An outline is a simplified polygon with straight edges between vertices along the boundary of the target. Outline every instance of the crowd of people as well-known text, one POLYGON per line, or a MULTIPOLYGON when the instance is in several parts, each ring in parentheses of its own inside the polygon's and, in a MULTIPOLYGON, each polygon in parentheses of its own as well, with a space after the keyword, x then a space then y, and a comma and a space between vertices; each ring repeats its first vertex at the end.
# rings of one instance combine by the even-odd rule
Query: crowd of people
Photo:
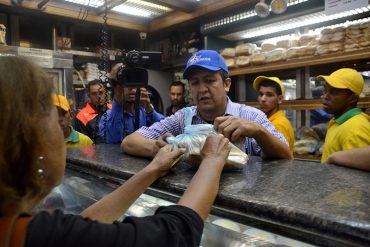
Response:
MULTIPOLYGON (((215 128, 232 142, 242 142, 244 151, 249 155, 254 155, 278 159, 292 159, 295 140, 294 130, 289 120, 279 108, 284 99, 284 85, 278 77, 257 76, 253 82, 253 87, 257 93, 258 109, 232 102, 227 95, 231 85, 231 80, 228 75, 228 69, 223 59, 217 52, 209 50, 200 50, 189 60, 183 74, 184 79, 188 80, 193 105, 189 105, 185 100, 186 90, 184 83, 180 81, 174 81, 169 88, 169 96, 171 104, 165 111, 166 117, 157 111, 151 103, 148 90, 140 87, 140 109, 135 109, 136 88, 121 87, 118 83, 114 83, 111 104, 105 84, 98 80, 94 80, 88 83, 87 92, 89 100, 84 108, 74 118, 67 101, 60 96, 59 102, 66 102, 61 105, 55 104, 58 108, 60 121, 65 137, 67 147, 104 143, 113 144, 120 144, 123 151, 129 154, 148 157, 154 157, 160 148, 167 144, 166 138, 184 133, 184 108, 190 107, 193 113, 192 124, 212 123, 215 128)), ((345 165, 340 159, 332 159, 334 153, 370 145, 369 128, 369 115, 357 107, 357 103, 365 82, 361 75, 354 69, 343 68, 335 71, 330 75, 320 75, 316 79, 324 83, 324 91, 322 96, 323 108, 316 110, 329 117, 327 121, 328 129, 321 159, 322 163, 345 165)), ((116 81, 118 70, 124 66, 121 62, 112 67, 110 75, 112 80, 116 81)))
MULTIPOLYGON (((227 95, 231 86, 229 71, 223 59, 215 50, 199 50, 188 61, 182 77, 188 80, 193 104, 188 106, 184 99, 185 88, 182 82, 176 82, 169 86, 171 105, 167 110, 166 117, 156 111, 151 103, 147 88, 125 88, 116 84, 113 91, 113 101, 109 104, 107 88, 100 80, 91 81, 86 89, 90 101, 75 117, 67 98, 55 94, 52 81, 41 68, 19 57, 0 57, 0 151, 0 212, 1 240, 5 246, 157 246, 199 246, 204 224, 217 194, 221 174, 230 150, 230 143, 242 143, 242 151, 251 156, 260 156, 266 159, 293 159, 294 133, 292 126, 279 107, 283 101, 284 87, 279 77, 258 76, 252 84, 258 95, 259 109, 234 102, 227 95), (82 147, 94 143, 120 143, 123 152, 137 156, 150 157, 151 161, 147 166, 110 194, 86 209, 79 215, 67 215, 58 210, 51 214, 43 212, 31 216, 32 209, 63 179, 66 159, 66 147, 82 147), (166 175, 175 160, 187 151, 183 149, 172 149, 166 139, 183 133, 185 127, 184 118, 189 109, 191 113, 191 124, 213 124, 215 130, 222 135, 208 135, 200 153, 201 163, 185 192, 176 205, 159 208, 153 216, 141 218, 128 217, 122 222, 116 222, 134 201, 157 179, 166 175), (140 96, 140 108, 135 110, 136 94, 140 96)), ((320 75, 317 79, 326 82, 322 99, 324 111, 334 116, 329 122, 321 163, 342 165, 370 171, 370 117, 356 106, 364 84, 363 77, 354 69, 342 68, 329 75, 320 75)), ((118 70, 123 64, 118 64, 112 67, 111 76, 114 81, 118 70)))

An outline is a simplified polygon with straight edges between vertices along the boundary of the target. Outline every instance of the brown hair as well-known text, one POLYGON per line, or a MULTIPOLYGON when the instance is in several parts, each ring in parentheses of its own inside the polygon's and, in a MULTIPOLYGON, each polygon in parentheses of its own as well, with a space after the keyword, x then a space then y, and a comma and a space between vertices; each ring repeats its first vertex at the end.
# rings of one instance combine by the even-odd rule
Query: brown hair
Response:
POLYGON ((35 196, 41 192, 41 188, 40 179, 37 177, 38 161, 39 154, 36 148, 41 146, 40 139, 42 133, 41 129, 48 117, 53 106, 51 97, 54 90, 53 83, 41 68, 19 57, 5 56, 0 56, 0 161, 0 216, 5 214, 8 209, 19 202, 27 196, 35 196))

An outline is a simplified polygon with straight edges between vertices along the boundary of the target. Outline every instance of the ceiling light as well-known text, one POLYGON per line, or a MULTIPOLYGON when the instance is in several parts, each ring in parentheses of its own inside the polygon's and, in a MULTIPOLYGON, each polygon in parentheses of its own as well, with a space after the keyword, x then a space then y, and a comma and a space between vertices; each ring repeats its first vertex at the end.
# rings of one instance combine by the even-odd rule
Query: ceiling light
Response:
POLYGON ((152 2, 147 2, 140 0, 129 0, 113 8, 112 10, 118 12, 131 15, 149 18, 154 18, 160 16, 169 12, 173 10, 172 9, 161 5, 150 3, 152 2))
POLYGON ((77 4, 88 6, 96 8, 101 6, 104 5, 104 0, 66 0, 64 1, 71 2, 77 4))
POLYGON ((276 14, 281 14, 285 12, 287 8, 287 0, 272 0, 270 5, 271 9, 272 12, 276 14))
MULTIPOLYGON (((230 23, 241 21, 252 17, 256 16, 257 14, 255 10, 248 10, 234 15, 230 17, 234 17, 230 23)), ((202 25, 202 30, 207 31, 222 26, 221 24, 218 24, 218 20, 216 20, 202 25)), ((305 2, 309 1, 307 0, 286 0, 288 1, 287 4, 288 7, 291 6, 299 4, 305 2)))
POLYGON ((269 7, 265 2, 265 0, 259 0, 261 1, 256 4, 254 9, 256 13, 259 17, 264 18, 268 16, 270 12, 269 7))
POLYGON ((129 6, 120 5, 115 7, 111 10, 116 11, 125 14, 126 14, 143 17, 150 17, 151 15, 151 13, 150 12, 143 9, 141 9, 129 6))
MULTIPOLYGON (((335 14, 328 16, 326 16, 324 11, 316 13, 307 15, 279 22, 255 28, 252 28, 242 33, 242 39, 247 39, 265 35, 267 34, 271 34, 287 30, 308 26, 315 24, 321 23, 332 20, 338 19, 344 17, 353 15, 358 13, 355 11, 347 11, 335 14)), ((369 12, 370 8, 368 6, 364 12, 369 12)))

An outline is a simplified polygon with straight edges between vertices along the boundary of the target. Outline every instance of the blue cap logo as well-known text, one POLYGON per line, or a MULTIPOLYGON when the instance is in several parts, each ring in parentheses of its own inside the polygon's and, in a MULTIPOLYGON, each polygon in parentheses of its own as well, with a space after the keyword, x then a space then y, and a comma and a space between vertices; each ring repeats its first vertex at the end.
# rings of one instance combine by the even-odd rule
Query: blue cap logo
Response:
POLYGON ((184 79, 188 79, 187 78, 191 69, 195 67, 202 68, 209 70, 214 71, 224 70, 227 74, 228 73, 228 69, 223 59, 216 51, 210 50, 201 50, 196 53, 188 60, 187 65, 184 71, 183 76, 184 79))

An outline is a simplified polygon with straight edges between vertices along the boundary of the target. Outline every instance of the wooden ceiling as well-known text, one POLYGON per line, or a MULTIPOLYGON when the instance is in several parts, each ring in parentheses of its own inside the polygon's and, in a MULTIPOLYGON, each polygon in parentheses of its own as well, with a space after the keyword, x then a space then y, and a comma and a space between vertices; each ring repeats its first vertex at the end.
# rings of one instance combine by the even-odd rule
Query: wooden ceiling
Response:
MULTIPOLYGON (((195 4, 195 0, 144 0, 146 1, 165 6, 174 10, 164 15, 151 20, 139 18, 113 12, 108 12, 108 25, 121 28, 146 32, 152 33, 176 26, 176 25, 190 21, 200 20, 214 16, 221 15, 229 11, 242 8, 250 7, 258 1, 256 0, 204 0, 195 4)), ((46 5, 40 9, 38 5, 42 0, 38 1, 32 0, 0 0, 0 7, 3 5, 13 8, 24 9, 29 9, 47 14, 69 18, 78 19, 81 13, 81 6, 63 1, 59 0, 54 0, 46 1, 46 5)), ((85 21, 97 23, 103 23, 103 11, 98 9, 94 11, 89 11, 89 14, 86 16, 85 21)), ((125 0, 108 0, 107 3, 115 6, 125 0)))

